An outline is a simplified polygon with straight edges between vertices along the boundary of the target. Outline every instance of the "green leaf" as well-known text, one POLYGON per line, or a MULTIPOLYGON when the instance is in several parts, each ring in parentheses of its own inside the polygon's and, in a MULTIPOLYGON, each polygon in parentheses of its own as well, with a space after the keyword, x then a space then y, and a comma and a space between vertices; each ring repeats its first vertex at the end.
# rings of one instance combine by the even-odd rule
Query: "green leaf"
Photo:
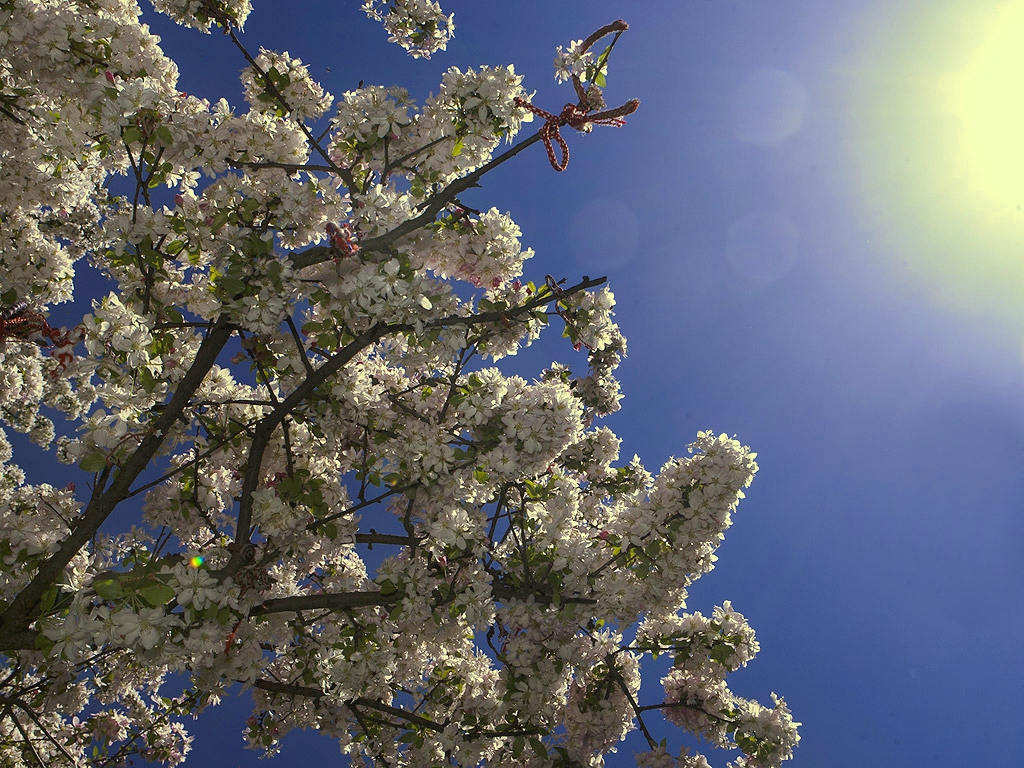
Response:
POLYGON ((222 210, 215 215, 210 225, 211 231, 216 232, 220 230, 227 222, 231 213, 230 211, 222 210))
POLYGON ((276 67, 270 67, 266 73, 267 77, 274 86, 278 88, 282 88, 290 82, 290 79, 287 73, 282 73, 277 70, 276 67))
POLYGON ((223 290, 226 295, 233 296, 244 294, 246 287, 246 283, 241 279, 233 277, 224 277, 217 281, 217 286, 223 290))
POLYGON ((456 142, 451 152, 451 157, 457 157, 461 155, 464 145, 464 140, 461 136, 456 142))
POLYGON ((120 581, 115 578, 107 578, 92 582, 92 589, 101 597, 106 600, 115 600, 123 596, 123 590, 120 581))
POLYGON ((172 144, 174 140, 171 132, 167 126, 162 125, 158 127, 156 132, 157 136, 162 143, 168 146, 172 144))
POLYGON ((598 72, 594 80, 594 81, 597 86, 602 88, 606 87, 606 78, 604 72, 598 72))
POLYGON ((54 605, 57 595, 59 585, 53 584, 44 592, 39 601, 41 614, 46 614, 50 612, 54 605))
POLYGON ((757 739, 747 734, 736 734, 735 741, 738 747, 746 754, 750 755, 757 751, 758 745, 757 739))
POLYGON ((144 367, 139 369, 138 368, 139 382, 143 390, 148 393, 153 392, 157 384, 157 380, 153 373, 147 368, 144 367))
POLYGON ((46 636, 43 632, 36 635, 34 642, 35 648, 47 656, 50 654, 56 642, 46 636))
POLYGON ((107 456, 100 452, 94 452, 86 455, 78 464, 83 471, 95 473, 103 470, 107 465, 107 456))
POLYGON ((122 138, 125 144, 132 144, 138 141, 141 137, 141 131, 135 126, 127 126, 122 133, 122 138))
POLYGON ((519 759, 525 750, 526 739, 520 735, 515 738, 512 748, 512 753, 513 757, 519 759))
POLYGON ((167 585, 157 583, 139 589, 138 593, 142 598, 146 602, 152 607, 159 607, 165 605, 175 597, 175 591, 167 585))

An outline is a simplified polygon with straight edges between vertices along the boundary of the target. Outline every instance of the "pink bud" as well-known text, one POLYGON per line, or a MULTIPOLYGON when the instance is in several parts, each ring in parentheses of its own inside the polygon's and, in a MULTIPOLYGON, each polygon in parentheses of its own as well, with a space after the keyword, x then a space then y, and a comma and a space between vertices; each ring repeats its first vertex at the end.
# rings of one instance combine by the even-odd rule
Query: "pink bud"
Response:
POLYGON ((70 482, 65 486, 64 490, 71 492, 73 492, 77 489, 74 482, 70 482))
POLYGON ((500 286, 501 282, 500 278, 496 277, 492 279, 492 288, 496 288, 500 286))
POLYGON ((109 70, 105 70, 105 77, 110 84, 115 84, 115 75, 109 70))
POLYGON ((607 540, 608 539, 610 535, 608 531, 604 530, 603 530, 598 534, 598 538, 603 540, 607 540))
POLYGON ((182 206, 184 203, 184 199, 183 195, 179 194, 176 194, 174 198, 176 206, 182 206))
POLYGON ((521 282, 519 279, 515 279, 512 284, 512 289, 518 291, 522 286, 521 282))

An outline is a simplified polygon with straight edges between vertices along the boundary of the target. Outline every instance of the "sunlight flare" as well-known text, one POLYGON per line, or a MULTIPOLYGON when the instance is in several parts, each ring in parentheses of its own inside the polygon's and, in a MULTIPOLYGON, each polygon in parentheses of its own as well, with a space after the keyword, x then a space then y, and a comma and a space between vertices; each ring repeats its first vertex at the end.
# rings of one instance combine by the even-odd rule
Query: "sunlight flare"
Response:
POLYGON ((854 207, 874 242, 880 242, 884 261, 894 279, 906 279, 945 306, 969 312, 993 312, 1024 321, 1024 106, 1018 92, 1024 75, 1024 6, 992 1, 973 3, 941 1, 932 3, 877 3, 860 28, 860 46, 849 66, 847 175, 857 195, 854 207))

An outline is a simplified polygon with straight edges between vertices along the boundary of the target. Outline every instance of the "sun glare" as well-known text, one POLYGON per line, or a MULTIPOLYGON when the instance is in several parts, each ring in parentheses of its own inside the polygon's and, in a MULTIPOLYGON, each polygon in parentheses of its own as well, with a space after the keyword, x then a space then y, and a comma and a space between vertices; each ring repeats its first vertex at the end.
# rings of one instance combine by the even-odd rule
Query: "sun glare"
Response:
POLYGON ((978 195, 981 202, 997 206, 1012 205, 1015 209, 1024 204, 1024 93, 1024 7, 1018 4, 1006 4, 1005 8, 986 19, 979 43, 958 79, 960 103, 952 105, 963 126, 962 133, 963 162, 970 193, 978 195))
POLYGON ((860 196, 855 209, 893 279, 911 281, 940 304, 975 313, 997 312, 1024 327, 1024 46, 1024 4, 999 0, 877 0, 856 34, 858 48, 845 71, 850 83, 846 177, 860 196))

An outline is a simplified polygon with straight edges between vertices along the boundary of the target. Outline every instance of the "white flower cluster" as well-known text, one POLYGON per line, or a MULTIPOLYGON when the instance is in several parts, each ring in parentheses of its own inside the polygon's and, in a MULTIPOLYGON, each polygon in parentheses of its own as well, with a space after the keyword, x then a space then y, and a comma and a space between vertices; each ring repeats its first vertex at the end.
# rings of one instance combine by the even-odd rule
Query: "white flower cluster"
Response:
POLYGON ((532 114, 514 103, 517 98, 523 95, 522 76, 516 75, 514 66, 510 65, 506 67, 481 67, 478 71, 471 68, 463 72, 454 66, 445 73, 439 94, 432 104, 436 109, 447 112, 459 135, 467 134, 485 136, 489 133, 495 137, 514 136, 520 129, 523 122, 532 120, 532 114))
POLYGON ((331 155, 340 163, 366 173, 375 170, 383 171, 389 160, 397 159, 404 154, 399 143, 413 119, 409 112, 415 106, 405 89, 396 87, 368 86, 344 93, 337 109, 330 148, 331 155))
POLYGON ((698 613, 663 618, 648 616, 638 630, 637 642, 644 647, 660 650, 671 649, 678 659, 698 659, 700 664, 709 664, 716 669, 720 667, 724 670, 720 676, 744 666, 755 656, 759 649, 753 630, 742 615, 734 611, 729 601, 715 608, 712 618, 707 618, 698 613))
MULTIPOLYGON (((69 529, 65 520, 76 518, 80 507, 69 489, 57 489, 47 484, 36 486, 23 486, 2 502, 3 516, 0 526, 0 540, 8 543, 3 549, 3 561, 8 567, 20 565, 52 550, 69 529)), ((15 573, 5 574, 4 596, 12 595, 15 585, 23 585, 26 575, 22 568, 15 568, 15 573)))
POLYGON ((166 14, 181 25, 191 27, 208 34, 214 24, 224 27, 243 28, 246 20, 252 9, 250 0, 151 0, 156 10, 166 14))
MULTIPOLYGON (((0 232, 0 269, 4 275, 4 286, 19 286, 26 296, 37 296, 41 304, 56 304, 71 300, 74 274, 73 262, 67 250, 51 238, 44 236, 40 229, 41 222, 16 208, 6 217, 0 232)), ((6 166, 0 163, 0 175, 6 166)))
POLYGON ((637 768, 712 768, 703 755, 689 756, 686 747, 682 747, 677 757, 673 757, 668 751, 666 746, 664 741, 654 749, 636 755, 637 768))
MULTIPOLYGON (((399 139, 403 128, 411 123, 412 119, 408 112, 414 105, 405 89, 396 87, 368 86, 344 94, 335 119, 336 137, 344 137, 346 141, 372 145, 378 140, 389 138, 395 141, 399 139)), ((347 157, 350 163, 354 158, 347 157)))
POLYGON ((521 230, 507 213, 502 215, 495 207, 477 217, 471 217, 469 213, 460 209, 441 221, 432 236, 422 244, 418 254, 422 260, 422 265, 443 279, 451 277, 467 281, 478 287, 496 288, 508 281, 521 275, 523 262, 534 256, 531 249, 522 250, 520 242, 521 230))
POLYGON ((629 653, 615 653, 613 649, 621 642, 621 638, 603 632, 588 655, 601 655, 590 660, 590 665, 573 682, 570 689, 565 717, 565 725, 569 738, 569 753, 573 759, 581 762, 591 760, 593 756, 617 751, 615 745, 625 738, 631 729, 632 713, 630 699, 634 700, 641 686, 639 656, 629 653))
POLYGON ((299 532, 308 524, 309 520, 302 517, 294 508, 278 495, 273 488, 264 488, 253 491, 253 521, 266 535, 278 538, 299 532))
POLYGON ((85 343, 87 351, 97 359, 114 359, 132 369, 147 367, 157 374, 160 369, 159 362, 151 359, 150 348, 154 338, 151 333, 152 319, 139 314, 123 303, 117 295, 110 293, 102 300, 94 303, 94 312, 83 319, 85 330, 85 343))
POLYGON ((797 727, 784 701, 773 694, 774 708, 767 708, 753 701, 735 696, 726 686, 725 675, 752 660, 759 649, 753 631, 742 617, 727 602, 715 610, 711 620, 697 614, 672 617, 664 622, 646 622, 638 633, 638 642, 643 646, 671 649, 674 665, 662 682, 666 692, 666 718, 723 747, 739 746, 746 755, 736 765, 758 768, 777 768, 781 762, 790 758, 799 738, 797 727))
POLYGON ((521 76, 515 74, 514 66, 461 70, 453 67, 445 73, 438 95, 429 96, 420 112, 404 88, 368 86, 344 94, 338 108, 331 137, 330 152, 333 157, 359 175, 375 173, 381 178, 402 174, 412 181, 414 194, 423 196, 426 184, 447 182, 486 163, 502 138, 512 139, 534 115, 514 102, 523 94, 521 76))
POLYGON ((239 479, 228 465, 234 458, 229 452, 222 452, 212 455, 204 462, 197 462, 192 452, 174 456, 171 465, 182 470, 176 484, 162 487, 147 495, 144 509, 145 521, 156 527, 164 526, 175 531, 178 538, 184 546, 199 551, 210 536, 210 526, 220 528, 229 525, 232 518, 227 514, 240 487, 239 479), (185 471, 189 467, 193 468, 191 472, 185 471))
POLYGON ((435 52, 445 50, 448 42, 454 34, 453 14, 445 15, 438 3, 431 0, 366 0, 362 7, 369 17, 383 22, 386 30, 389 34, 389 41, 400 45, 416 58, 428 58, 435 52))
MULTIPOLYGON (((321 143, 303 125, 328 113, 332 100, 297 57, 263 49, 241 76, 249 112, 180 93, 176 70, 129 0, 11 0, 0 8, 0 474, 0 653, 0 698, 33 712, 0 712, 0 764, 181 763, 191 744, 179 721, 202 711, 236 683, 253 689, 256 709, 245 730, 250 744, 273 753, 289 730, 313 727, 335 738, 352 764, 538 766, 567 761, 598 768, 643 715, 661 707, 669 720, 746 755, 735 765, 774 766, 791 754, 797 726, 781 698, 768 708, 732 695, 724 679, 758 652, 754 632, 727 601, 709 617, 684 613, 687 585, 713 566, 715 549, 757 467, 754 454, 733 438, 702 431, 686 459, 672 459, 653 477, 636 458, 619 465, 619 439, 595 420, 618 409, 621 395, 615 372, 627 346, 613 319, 614 295, 595 280, 572 284, 526 277, 533 256, 510 214, 462 205, 458 192, 519 152, 495 153, 534 117, 513 67, 448 68, 436 92, 417 106, 403 89, 368 85, 345 94, 321 143), (555 362, 534 381, 497 368, 557 320, 589 366, 582 376, 555 362), (28 483, 5 432, 19 430, 92 478, 82 489, 28 483), (644 663, 658 652, 674 658, 657 704, 640 706, 644 663), (109 281, 84 317, 67 309, 76 284, 92 287, 109 281), (135 193, 115 198, 110 175, 125 174, 135 193), (188 678, 190 690, 166 697, 169 680, 188 678), (50 411, 67 417, 55 449, 50 411)), ((452 32, 451 18, 427 0, 377 0, 364 5, 415 56, 441 50, 452 32)), ((156 0, 157 9, 197 29, 240 28, 249 12, 248 0, 156 0)), ((558 54, 561 79, 590 74, 594 57, 578 42, 558 54)), ((637 758, 648 768, 704 768, 704 760, 655 748, 637 758)))
POLYGON ((584 40, 574 40, 567 47, 558 46, 556 50, 556 56, 554 61, 556 81, 563 82, 570 80, 574 75, 581 78, 585 75, 587 68, 596 64, 593 52, 588 49, 581 50, 583 46, 584 40))
POLYGON ((242 71, 241 78, 246 99, 257 111, 274 113, 278 110, 284 111, 286 105, 289 115, 296 120, 316 119, 325 114, 333 102, 333 97, 313 80, 308 69, 300 59, 291 57, 288 52, 279 53, 262 49, 255 60, 258 70, 251 65, 242 71))
POLYGON ((612 344, 617 336, 617 327, 612 320, 614 303, 614 295, 606 286, 598 291, 581 295, 562 302, 563 316, 566 320, 568 333, 573 342, 595 352, 599 352, 612 344))
POLYGON ((138 22, 139 9, 132 1, 116 0, 84 5, 77 3, 41 3, 34 0, 17 0, 0 7, 0 76, 3 82, 2 117, 0 121, 0 209, 4 213, 0 237, 0 270, 4 275, 4 292, 16 287, 20 299, 32 298, 39 306, 71 300, 73 261, 86 250, 85 242, 102 251, 103 241, 96 226, 104 196, 96 194, 107 173, 127 167, 127 158, 112 137, 118 135, 117 123, 130 107, 123 105, 112 122, 97 105, 109 100, 110 79, 139 79, 169 94, 174 88, 177 68, 160 50, 154 36, 138 22), (54 237, 63 228, 66 238, 54 237))
MULTIPOLYGON (((0 349, 0 408, 4 421, 16 430, 22 432, 28 432, 33 429, 40 418, 38 405, 43 401, 48 377, 43 373, 43 360, 31 342, 21 342, 30 346, 30 351, 36 354, 18 354, 8 355, 0 349)), ((13 346, 13 342, 6 343, 13 346)))

